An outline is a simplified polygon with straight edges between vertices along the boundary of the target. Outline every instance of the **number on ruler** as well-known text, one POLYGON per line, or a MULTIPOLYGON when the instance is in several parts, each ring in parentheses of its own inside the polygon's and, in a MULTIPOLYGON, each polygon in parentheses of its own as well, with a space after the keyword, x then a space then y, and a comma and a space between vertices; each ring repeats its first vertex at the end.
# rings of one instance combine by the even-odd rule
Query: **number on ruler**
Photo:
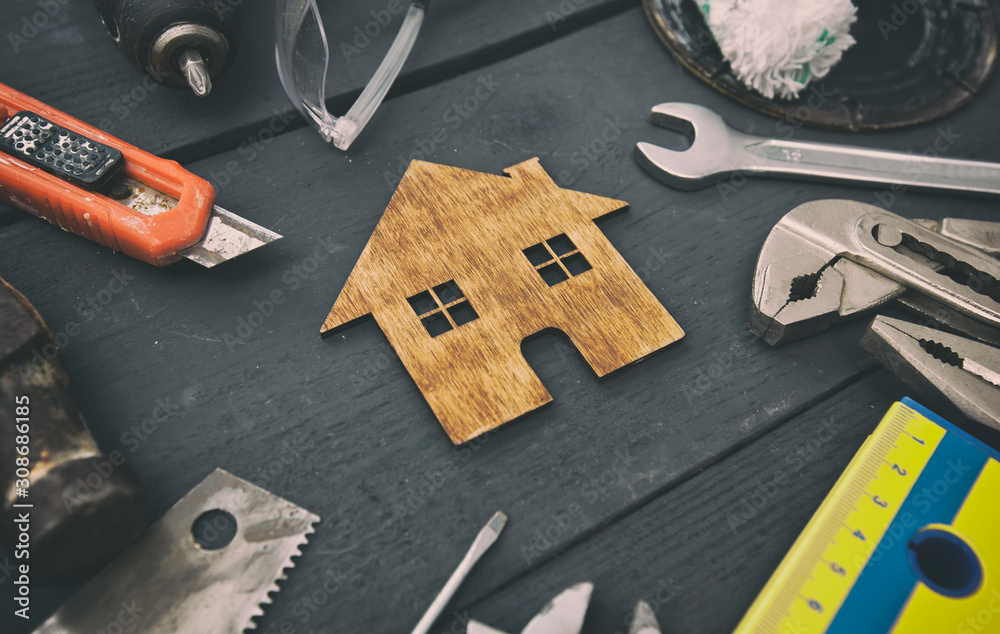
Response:
POLYGON ((900 475, 902 476, 906 476, 908 472, 905 468, 900 467, 898 464, 894 463, 891 468, 900 475))
POLYGON ((925 442, 922 440, 914 436, 910 435, 910 437, 914 439, 917 442, 922 445, 925 445, 925 442))
POLYGON ((879 506, 883 508, 887 507, 888 503, 877 495, 876 494, 873 498, 874 503, 879 506))
POLYGON ((832 571, 836 574, 842 576, 846 576, 846 570, 838 564, 834 562, 829 564, 832 571))
POLYGON ((853 535, 862 541, 866 541, 866 539, 863 533, 860 529, 853 531, 853 535))
POLYGON ((811 599, 807 602, 810 608, 818 613, 823 614, 823 607, 819 602, 814 599, 811 599))

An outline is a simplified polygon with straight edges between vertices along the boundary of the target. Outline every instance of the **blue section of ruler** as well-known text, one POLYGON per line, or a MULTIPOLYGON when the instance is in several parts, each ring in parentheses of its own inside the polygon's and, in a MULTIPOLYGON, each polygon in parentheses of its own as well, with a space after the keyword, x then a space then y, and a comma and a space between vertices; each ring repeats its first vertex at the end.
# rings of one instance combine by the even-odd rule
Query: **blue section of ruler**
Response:
POLYGON ((949 432, 945 435, 898 512, 885 536, 868 562, 828 630, 827 634, 885 633, 889 631, 918 580, 910 566, 908 556, 908 538, 923 526, 934 523, 950 524, 982 471, 988 457, 982 444, 952 426, 911 401, 905 403, 944 427, 949 432), (892 534, 902 535, 893 539, 892 534))

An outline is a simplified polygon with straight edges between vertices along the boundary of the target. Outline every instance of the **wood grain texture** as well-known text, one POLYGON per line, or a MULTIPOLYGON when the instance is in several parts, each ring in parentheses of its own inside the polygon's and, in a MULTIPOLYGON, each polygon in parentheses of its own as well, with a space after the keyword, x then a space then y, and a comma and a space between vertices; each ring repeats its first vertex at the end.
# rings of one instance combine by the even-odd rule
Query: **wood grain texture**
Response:
POLYGON ((321 330, 329 335, 368 315, 373 315, 453 442, 459 445, 550 402, 552 398, 521 353, 523 339, 550 328, 564 333, 600 378, 681 339, 683 331, 593 222, 628 205, 624 202, 558 187, 535 157, 504 170, 509 178, 421 161, 412 161, 321 330))

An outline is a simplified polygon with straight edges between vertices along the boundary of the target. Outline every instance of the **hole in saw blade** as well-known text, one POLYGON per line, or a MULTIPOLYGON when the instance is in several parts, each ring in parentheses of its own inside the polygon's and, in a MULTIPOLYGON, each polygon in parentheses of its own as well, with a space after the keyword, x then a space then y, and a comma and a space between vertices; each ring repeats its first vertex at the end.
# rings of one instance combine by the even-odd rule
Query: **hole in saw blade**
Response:
POLYGON ((220 509, 213 509, 203 513, 196 519, 191 528, 193 538, 200 548, 204 550, 218 550, 229 545, 235 536, 237 529, 237 521, 231 514, 220 509))

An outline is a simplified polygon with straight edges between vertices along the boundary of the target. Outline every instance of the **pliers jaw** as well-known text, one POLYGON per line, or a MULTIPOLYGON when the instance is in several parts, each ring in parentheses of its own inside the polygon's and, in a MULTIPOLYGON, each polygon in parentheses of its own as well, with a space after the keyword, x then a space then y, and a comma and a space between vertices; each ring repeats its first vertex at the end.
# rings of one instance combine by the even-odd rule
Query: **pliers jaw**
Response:
POLYGON ((890 301, 905 291, 903 286, 832 252, 820 251, 814 243, 789 230, 779 223, 767 238, 757 263, 753 284, 753 300, 750 312, 750 330, 772 345, 788 342, 820 332, 839 322, 890 301))
POLYGON ((969 418, 1000 431, 1000 350, 967 338, 893 318, 877 316, 860 342, 864 348, 908 385, 922 394, 931 394, 951 402, 969 418))
POLYGON ((948 219, 940 222, 908 220, 876 207, 852 201, 822 200, 802 204, 786 214, 769 233, 757 262, 752 289, 751 330, 773 345, 816 333, 840 321, 878 307, 910 290, 961 314, 953 323, 974 320, 986 327, 1000 329, 1000 264, 991 256, 1000 244, 1000 224, 948 219))

